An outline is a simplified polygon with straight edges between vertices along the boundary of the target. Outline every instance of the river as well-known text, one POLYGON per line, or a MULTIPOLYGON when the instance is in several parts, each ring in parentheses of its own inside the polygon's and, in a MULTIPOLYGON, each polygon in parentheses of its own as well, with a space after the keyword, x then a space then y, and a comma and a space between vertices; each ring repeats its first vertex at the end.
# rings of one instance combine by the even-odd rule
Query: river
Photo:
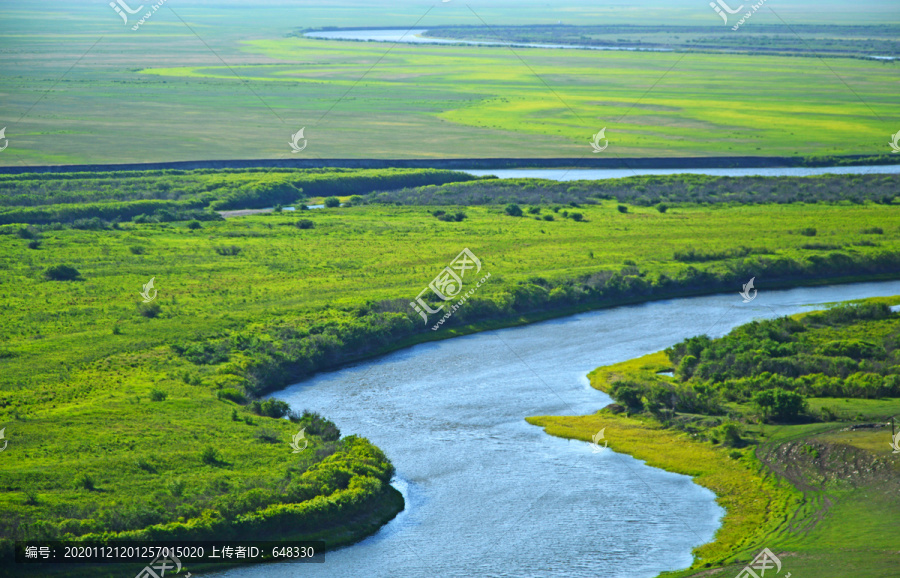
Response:
POLYGON ((671 49, 663 48, 650 48, 578 45, 534 43, 513 43, 435 38, 423 36, 427 31, 426 29, 379 29, 375 30, 340 30, 311 32, 304 34, 304 36, 317 39, 340 40, 371 41, 418 44, 443 44, 493 46, 506 46, 532 48, 572 49, 581 49, 611 51, 638 51, 671 52, 671 49))
MULTIPOLYGON (((683 476, 658 470, 610 449, 595 454, 588 443, 551 437, 523 420, 528 415, 591 414, 611 401, 608 396, 589 387, 585 374, 596 367, 656 351, 701 332, 717 337, 752 319, 788 314, 843 300, 900 294, 900 281, 769 291, 759 282, 757 299, 745 304, 736 290, 730 294, 668 300, 597 311, 539 323, 418 345, 380 358, 321 375, 276 394, 297 409, 317 410, 337 422, 343 433, 364 435, 384 450, 396 466, 398 486, 406 496, 406 510, 377 533, 359 544, 322 555, 323 564, 278 564, 234 569, 215 574, 221 578, 289 578, 297 575, 330 577, 537 576, 650 578, 663 571, 689 566, 693 547, 711 540, 723 514, 712 493, 683 476)), ((615 431, 607 429, 605 438, 614 441, 615 431)))
POLYGON ((900 174, 900 165, 873 165, 867 166, 790 167, 746 168, 720 168, 636 169, 505 169, 488 170, 476 169, 458 169, 467 173, 480 176, 493 175, 502 179, 509 178, 536 178, 563 181, 609 179, 649 175, 696 174, 733 177, 752 176, 782 177, 787 176, 802 177, 829 174, 863 175, 868 174, 900 174))

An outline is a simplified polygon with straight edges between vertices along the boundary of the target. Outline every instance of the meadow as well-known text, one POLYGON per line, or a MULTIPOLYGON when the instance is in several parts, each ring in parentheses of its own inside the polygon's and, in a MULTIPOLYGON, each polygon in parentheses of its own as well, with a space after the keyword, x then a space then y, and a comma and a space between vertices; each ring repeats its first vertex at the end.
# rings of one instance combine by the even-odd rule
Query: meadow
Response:
MULTIPOLYGON (((13 10, 2 24, 16 46, 0 64, 5 100, 0 120, 11 145, 0 156, 4 166, 218 159, 356 158, 591 157, 590 137, 606 126, 610 157, 778 156, 886 154, 898 108, 894 91, 898 63, 847 58, 691 53, 646 53, 405 45, 315 40, 290 36, 302 28, 341 25, 411 26, 429 7, 409 4, 378 17, 373 7, 333 6, 327 18, 321 9, 268 8, 246 18, 225 7, 215 14, 178 7, 158 14, 140 31, 121 30, 122 23, 106 5, 79 8, 60 4, 58 16, 76 10, 73 17, 58 22, 41 11, 13 10), (289 147, 290 135, 304 127, 310 146, 295 156, 289 147), (42 40, 48 33, 66 41, 54 44, 42 40)), ((659 10, 624 11, 649 23, 675 23, 687 16, 706 27, 719 24, 707 5, 661 6, 659 10)), ((546 7, 518 7, 500 23, 489 8, 475 7, 489 26, 547 21, 546 7)), ((485 27, 466 7, 449 4, 428 15, 419 26, 461 23, 485 27)), ((843 24, 890 24, 891 16, 874 9, 845 15, 843 24)), ((824 7, 809 2, 784 9, 801 11, 803 24, 817 21, 824 7)), ((609 20, 616 8, 584 7, 584 12, 609 20)), ((753 20, 771 25, 774 17, 762 14, 753 20)), ((847 10, 831 5, 832 15, 847 10)))

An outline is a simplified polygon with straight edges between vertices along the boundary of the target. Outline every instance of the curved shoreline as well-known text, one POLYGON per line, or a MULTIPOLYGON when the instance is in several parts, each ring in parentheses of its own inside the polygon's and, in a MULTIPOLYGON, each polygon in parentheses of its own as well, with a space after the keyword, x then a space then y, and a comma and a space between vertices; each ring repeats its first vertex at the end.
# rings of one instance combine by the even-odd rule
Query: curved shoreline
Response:
POLYGON ((560 168, 645 169, 767 168, 841 166, 892 165, 897 162, 885 155, 846 155, 827 157, 730 156, 716 157, 685 157, 579 158, 469 158, 445 159, 252 159, 177 161, 158 163, 0 166, 0 174, 55 173, 125 171, 269 168, 309 169, 318 168, 404 168, 467 169, 560 168))

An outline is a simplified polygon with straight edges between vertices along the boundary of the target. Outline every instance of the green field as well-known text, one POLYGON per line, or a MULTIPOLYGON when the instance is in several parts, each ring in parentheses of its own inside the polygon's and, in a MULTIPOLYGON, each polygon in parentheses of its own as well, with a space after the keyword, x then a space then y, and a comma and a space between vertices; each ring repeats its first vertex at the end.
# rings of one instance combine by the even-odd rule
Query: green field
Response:
MULTIPOLYGON (((169 10, 159 13, 140 31, 124 30, 111 8, 99 5, 64 18, 65 30, 47 23, 46 13, 5 10, 8 54, 0 65, 4 103, 0 118, 11 144, 0 156, 0 165, 148 162, 203 159, 342 158, 594 157, 588 144, 593 134, 605 126, 610 145, 604 157, 781 156, 841 154, 886 154, 900 109, 895 94, 898 64, 859 59, 687 53, 642 53, 401 45, 313 40, 287 36, 301 28, 334 25, 322 12, 271 8, 250 16, 231 10, 194 12, 176 9, 190 29, 169 10), (301 154, 292 154, 287 141, 303 126, 310 144, 301 154), (48 33, 64 42, 49 44, 41 40, 48 33)), ((378 19, 365 9, 342 24, 372 26, 386 20, 412 26, 427 7, 401 7, 393 17, 378 19)), ((419 24, 481 24, 465 7, 446 4, 419 24)), ((895 23, 897 18, 878 4, 840 23, 895 23)), ((692 22, 714 27, 716 15, 702 2, 690 9, 692 22)), ((529 5, 513 20, 547 22, 539 7, 529 5)), ((588 8, 578 21, 607 17, 588 8)), ((761 13, 756 21, 772 24, 773 16, 761 13)), ((495 25, 512 23, 487 16, 485 21, 495 25)), ((677 14, 657 12, 667 22, 677 14)), ((653 24, 653 9, 642 14, 653 24)), ((339 20, 339 7, 328 12, 339 20)))

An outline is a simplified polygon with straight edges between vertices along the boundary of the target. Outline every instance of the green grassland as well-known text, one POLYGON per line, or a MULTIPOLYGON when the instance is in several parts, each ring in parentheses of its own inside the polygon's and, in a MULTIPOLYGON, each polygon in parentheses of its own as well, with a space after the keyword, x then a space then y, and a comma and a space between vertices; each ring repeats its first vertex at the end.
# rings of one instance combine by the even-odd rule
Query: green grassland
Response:
MULTIPOLYGON (((758 406, 727 402, 721 410, 696 414, 653 410, 651 393, 642 398, 650 413, 631 407, 632 413, 621 414, 623 408, 614 405, 591 416, 528 418, 552 435, 589 441, 603 427, 611 449, 645 459, 649 465, 693 476, 697 483, 713 490, 727 513, 715 541, 697 548, 692 568, 665 576, 709 576, 711 570, 729 575, 736 573, 765 546, 781 558, 785 572, 821 577, 866 576, 881 577, 893 574, 898 561, 892 538, 892 513, 900 506, 897 477, 900 465, 891 452, 890 427, 849 429, 860 422, 884 424, 887 417, 900 413, 900 399, 894 398, 871 399, 811 397, 805 423, 765 423, 758 406), (738 424, 740 438, 730 440, 721 433, 728 423, 738 424)), ((887 349, 883 369, 896 380, 896 339, 900 325, 899 315, 882 313, 856 321, 812 314, 793 316, 802 343, 828 349, 829 345, 866 342, 887 349)), ((678 377, 662 377, 657 372, 676 369, 679 350, 675 348, 595 370, 589 376, 593 386, 609 393, 621 403, 622 383, 654 383, 693 384, 698 395, 711 387, 725 392, 723 379, 703 380, 687 377, 679 365, 678 377)), ((762 328, 753 322, 712 343, 716 348, 762 328)), ((781 360, 801 360, 809 354, 783 351, 781 360)), ((858 362, 874 370, 881 353, 858 362)), ((764 364, 779 360, 777 355, 755 357, 764 364)), ((900 297, 867 301, 900 304, 900 297)), ((764 347, 760 342, 745 341, 744 347, 764 347)), ((790 322, 766 322, 772 329, 790 322)), ((704 354, 702 360, 714 360, 714 354, 704 354)))
MULTIPOLYGON (((335 25, 334 19, 357 8, 335 9, 332 19, 287 9, 262 10, 245 20, 237 10, 180 10, 159 12, 141 31, 122 30, 122 23, 105 4, 83 9, 63 8, 49 20, 44 12, 12 11, 2 20, 9 50, 0 64, 4 105, 0 118, 11 144, 0 156, 1 165, 144 162, 241 158, 373 158, 592 157, 588 143, 594 133, 606 126, 610 155, 683 157, 740 155, 779 156, 885 153, 899 110, 894 91, 898 64, 855 59, 719 54, 647 53, 433 46, 327 41, 285 37, 299 27, 335 25), (292 155, 287 141, 303 126, 310 144, 303 153, 292 155), (49 33, 61 42, 42 41, 49 33)), ((676 12, 633 8, 624 12, 644 19, 678 20, 676 12)), ((702 2, 690 8, 710 27, 718 17, 702 2)), ((488 17, 490 25, 530 19, 532 13, 517 6, 503 23, 488 17)), ((397 8, 393 21, 412 26, 416 17, 406 6, 397 8)), ((454 23, 448 15, 434 13, 419 26, 454 23)), ((464 11, 469 25, 481 24, 469 10, 450 2, 438 8, 464 11)), ((369 7, 356 14, 356 25, 376 25, 369 7)), ((880 13, 874 8, 842 19, 842 25, 880 13)), ((827 13, 816 5, 802 20, 805 24, 827 13)), ((581 13, 559 8, 584 22, 581 13)), ((877 23, 892 22, 885 13, 877 23)))
MULTIPOLYGON (((333 546, 359 539, 403 507, 387 484, 393 469, 380 451, 354 435, 341 438, 297 415, 293 424, 259 403, 266 393, 321 370, 427 340, 594 308, 671 296, 733 290, 754 274, 761 289, 800 284, 898 277, 898 205, 870 201, 743 205, 691 204, 678 176, 646 183, 649 197, 666 190, 672 207, 622 205, 615 199, 587 198, 581 206, 551 204, 554 182, 523 184, 548 191, 548 200, 511 217, 502 195, 487 205, 446 205, 440 209, 463 218, 446 222, 433 206, 367 204, 377 190, 346 207, 202 221, 151 219, 0 225, 0 419, 10 446, 3 454, 2 537, 91 536, 104 530, 122 537, 240 535, 249 531, 270 532, 287 527, 324 538, 333 546), (425 325, 408 304, 466 246, 478 257, 490 279, 438 332, 425 325), (305 423, 311 446, 307 454, 292 455, 287 441, 305 423), (78 270, 77 280, 49 280, 48 275, 61 264, 78 270), (144 304, 139 293, 151 277, 159 294, 151 305, 144 304)), ((189 173, 60 176, 20 180, 35 202, 77 207, 84 200, 101 199, 103 206, 143 198, 179 202, 200 196, 206 204, 246 202, 243 171, 189 173)), ((440 171, 416 174, 370 171, 315 172, 272 176, 294 196, 303 188, 334 193, 356 186, 335 184, 334 177, 369 186, 414 178, 449 177, 440 171)), ((5 188, 4 203, 23 201, 15 188, 5 188)), ((409 189, 422 195, 439 185, 409 189)), ((815 188, 827 199, 832 185, 815 188)), ((590 192, 601 184, 581 183, 590 192)))

